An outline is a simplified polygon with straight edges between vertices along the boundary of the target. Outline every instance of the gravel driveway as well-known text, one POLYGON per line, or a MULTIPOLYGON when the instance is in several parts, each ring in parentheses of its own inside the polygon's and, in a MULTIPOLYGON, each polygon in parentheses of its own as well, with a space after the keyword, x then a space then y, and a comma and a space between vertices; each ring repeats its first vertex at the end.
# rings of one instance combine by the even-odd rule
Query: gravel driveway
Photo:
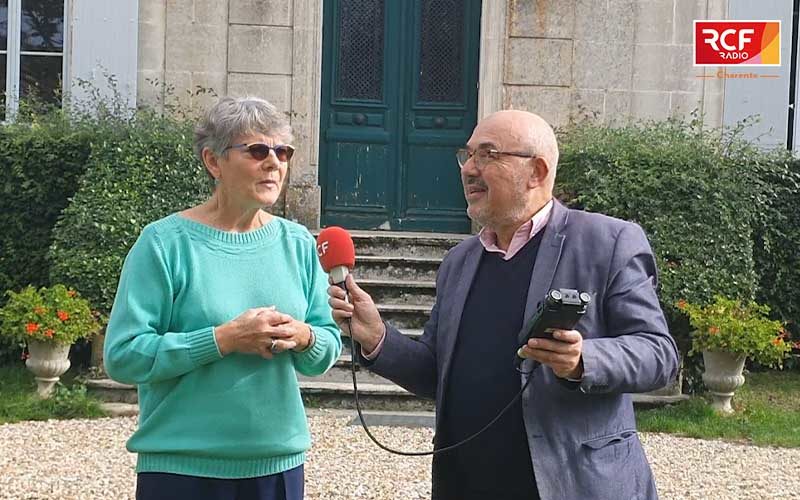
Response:
MULTIPOLYGON (((135 457, 124 450, 124 443, 135 427, 135 418, 107 418, 95 420, 75 420, 19 423, 0 426, 0 499, 133 499, 135 481, 134 473, 135 457)), ((642 438, 657 479, 662 499, 771 499, 800 498, 800 449, 765 448, 720 442, 681 438, 659 434, 643 434, 642 438)), ((379 499, 404 500, 428 498, 430 493, 430 459, 392 456, 374 446, 359 427, 347 425, 349 417, 323 411, 309 418, 315 444, 306 463, 306 497, 311 500, 379 499)), ((410 450, 430 449, 432 430, 425 428, 383 428, 374 430, 387 444, 410 450)))

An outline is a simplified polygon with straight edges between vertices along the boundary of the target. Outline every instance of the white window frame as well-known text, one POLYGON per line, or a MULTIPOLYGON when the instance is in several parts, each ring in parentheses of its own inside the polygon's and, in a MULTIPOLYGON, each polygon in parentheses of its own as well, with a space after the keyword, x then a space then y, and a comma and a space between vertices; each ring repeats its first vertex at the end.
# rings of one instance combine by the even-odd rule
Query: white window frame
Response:
POLYGON ((20 66, 21 56, 45 56, 62 58, 62 95, 69 87, 69 76, 68 53, 70 28, 69 24, 70 0, 64 0, 63 21, 62 52, 21 51, 21 34, 22 0, 8 0, 8 26, 6 50, 0 50, 0 54, 6 55, 6 105, 5 114, 6 120, 13 119, 19 109, 20 66))

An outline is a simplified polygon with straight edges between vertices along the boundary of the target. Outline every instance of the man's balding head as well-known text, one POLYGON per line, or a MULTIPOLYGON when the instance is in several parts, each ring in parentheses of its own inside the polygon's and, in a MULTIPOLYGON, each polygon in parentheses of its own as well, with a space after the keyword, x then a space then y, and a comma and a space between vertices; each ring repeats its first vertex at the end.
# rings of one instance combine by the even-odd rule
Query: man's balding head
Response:
POLYGON ((556 137, 552 128, 543 118, 533 113, 521 110, 502 110, 491 114, 481 120, 475 130, 485 127, 496 131, 504 140, 502 147, 532 154, 544 159, 549 167, 548 180, 551 187, 554 181, 559 155, 556 137))

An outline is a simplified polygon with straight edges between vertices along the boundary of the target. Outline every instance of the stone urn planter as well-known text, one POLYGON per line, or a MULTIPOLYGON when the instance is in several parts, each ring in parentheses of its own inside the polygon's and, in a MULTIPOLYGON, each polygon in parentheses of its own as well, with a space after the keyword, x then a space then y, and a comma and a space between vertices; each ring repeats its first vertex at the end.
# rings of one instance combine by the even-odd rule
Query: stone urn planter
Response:
POLYGON ((742 374, 746 357, 722 351, 703 351, 703 356, 705 368, 702 379, 712 396, 712 407, 716 410, 727 414, 734 413, 731 404, 731 400, 736 389, 743 385, 745 380, 742 374))
POLYGON ((746 358, 765 366, 780 367, 791 347, 783 322, 769 319, 769 306, 715 294, 713 301, 700 305, 681 300, 676 303, 677 308, 688 316, 691 329, 691 353, 702 352, 705 366, 702 379, 712 396, 712 408, 723 413, 732 413, 731 400, 735 390, 745 382, 742 372, 746 358))
POLYGON ((35 376, 37 384, 37 391, 40 397, 45 398, 49 397, 52 393, 55 385, 63 374, 69 369, 70 363, 68 356, 71 345, 65 344, 59 344, 34 340, 29 340, 27 344, 28 346, 29 357, 26 361, 26 366, 35 376))

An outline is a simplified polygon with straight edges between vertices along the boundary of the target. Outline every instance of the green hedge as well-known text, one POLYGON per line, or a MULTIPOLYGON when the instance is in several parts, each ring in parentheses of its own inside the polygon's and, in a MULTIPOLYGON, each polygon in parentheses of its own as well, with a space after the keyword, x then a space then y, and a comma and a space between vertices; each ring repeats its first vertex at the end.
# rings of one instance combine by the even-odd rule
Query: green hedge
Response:
MULTIPOLYGON (((756 294, 758 278, 754 257, 753 230, 758 220, 756 171, 748 167, 755 158, 764 157, 760 152, 729 135, 720 140, 720 131, 705 131, 693 123, 669 121, 640 124, 614 129, 588 124, 579 125, 567 131, 562 138, 562 152, 559 165, 557 193, 568 205, 637 222, 645 229, 654 250, 660 274, 660 297, 672 333, 684 354, 689 350, 689 326, 675 305, 680 298, 699 304, 708 301, 716 294, 752 299, 756 294)), ((689 383, 694 384, 694 360, 684 360, 689 369, 689 383)))
POLYGON ((64 282, 75 288, 104 314, 110 312, 124 258, 145 225, 169 214, 201 202, 210 195, 208 179, 199 162, 192 153, 192 123, 141 112, 133 121, 93 145, 87 171, 74 198, 54 230, 54 241, 50 250, 52 264, 50 275, 52 282, 64 282))
POLYGON ((759 168, 759 176, 762 182, 763 202, 764 209, 761 220, 756 229, 755 259, 759 275, 759 288, 757 296, 759 301, 770 305, 776 316, 788 322, 789 329, 794 334, 794 338, 800 340, 800 258, 800 161, 784 155, 775 154, 774 161, 759 168))
MULTIPOLYGON (((7 298, 3 292, 8 289, 19 290, 30 284, 37 287, 49 285, 49 264, 47 258, 48 249, 52 242, 52 230, 59 215, 77 189, 78 180, 84 171, 89 153, 90 136, 84 128, 71 126, 57 112, 40 121, 22 121, 16 124, 0 125, 0 234, 0 308, 7 298)), ((0 337, 0 363, 18 360, 21 352, 18 346, 0 337)))
POLYGON ((47 252, 52 240, 52 229, 59 215, 77 189, 79 176, 84 172, 89 154, 89 135, 83 130, 71 131, 58 127, 25 124, 0 126, 0 169, 2 176, 0 203, 0 264, 0 292, 7 289, 17 290, 28 285, 49 286, 49 268, 47 260, 47 252))

